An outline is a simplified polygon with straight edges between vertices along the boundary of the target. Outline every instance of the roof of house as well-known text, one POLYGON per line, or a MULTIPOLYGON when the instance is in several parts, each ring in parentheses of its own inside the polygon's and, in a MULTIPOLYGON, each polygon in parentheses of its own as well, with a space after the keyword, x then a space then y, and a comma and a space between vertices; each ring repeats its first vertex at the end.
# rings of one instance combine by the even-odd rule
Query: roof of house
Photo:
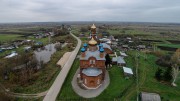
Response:
POLYGON ((123 58, 124 57, 118 56, 117 61, 117 63, 124 64, 126 63, 123 58))
POLYGON ((128 56, 126 53, 122 52, 120 52, 121 56, 126 56, 124 57, 128 56))
POLYGON ((144 45, 139 45, 136 47, 141 48, 146 48, 146 46, 144 45))
POLYGON ((11 53, 11 54, 5 57, 6 58, 10 58, 15 56, 19 54, 17 53, 11 53))
POLYGON ((105 43, 111 44, 112 42, 110 40, 105 43))
POLYGON ((128 45, 122 45, 122 47, 127 48, 128 48, 128 45))
POLYGON ((57 65, 60 65, 62 68, 64 66, 66 62, 69 58, 72 52, 67 52, 62 56, 64 57, 60 57, 62 58, 57 62, 57 65))
POLYGON ((117 57, 113 57, 112 60, 112 62, 117 62, 117 57))
POLYGON ((97 76, 101 74, 102 72, 102 70, 94 67, 93 68, 91 67, 89 68, 84 69, 83 68, 82 73, 88 76, 97 76))
POLYGON ((141 101, 161 101, 160 95, 155 93, 153 93, 141 92, 141 101))
POLYGON ((94 51, 90 51, 88 50, 86 51, 85 52, 86 56, 84 57, 82 57, 81 55, 80 60, 87 60, 91 57, 95 57, 97 61, 98 60, 105 60, 105 54, 103 58, 100 57, 100 52, 98 50, 94 51))
POLYGON ((132 69, 127 67, 123 67, 123 69, 124 73, 133 74, 132 69))
POLYGON ((111 50, 112 50, 110 46, 107 44, 106 43, 102 43, 103 47, 103 48, 107 48, 111 50))

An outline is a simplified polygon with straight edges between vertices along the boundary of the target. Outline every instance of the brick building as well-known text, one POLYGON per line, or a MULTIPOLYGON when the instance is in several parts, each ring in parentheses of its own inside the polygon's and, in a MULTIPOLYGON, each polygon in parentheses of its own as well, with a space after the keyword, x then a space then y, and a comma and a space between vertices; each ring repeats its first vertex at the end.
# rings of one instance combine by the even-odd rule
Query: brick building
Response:
POLYGON ((85 43, 81 49, 80 62, 80 78, 84 87, 88 89, 95 89, 102 85, 103 80, 104 82, 105 74, 105 70, 106 72, 105 65, 105 61, 106 61, 105 57, 106 53, 104 47, 103 49, 103 45, 98 43, 98 39, 96 31, 96 26, 93 24, 91 28, 91 32, 90 37, 91 38, 88 43, 89 44, 85 43))

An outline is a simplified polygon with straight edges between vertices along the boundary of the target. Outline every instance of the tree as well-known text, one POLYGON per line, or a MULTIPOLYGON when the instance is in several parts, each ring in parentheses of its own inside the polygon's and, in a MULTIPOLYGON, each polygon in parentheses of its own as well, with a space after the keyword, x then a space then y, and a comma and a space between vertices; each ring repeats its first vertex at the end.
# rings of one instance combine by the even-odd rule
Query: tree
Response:
POLYGON ((80 31, 83 32, 87 32, 88 30, 89 29, 85 27, 81 27, 80 31))
POLYGON ((162 74, 162 72, 163 74, 162 69, 158 68, 158 69, 155 74, 155 78, 159 81, 161 81, 163 76, 162 74))
POLYGON ((8 95, 1 92, 0 93, 0 101, 12 101, 16 100, 12 97, 8 96, 8 95))
POLYGON ((177 86, 175 83, 177 77, 179 73, 180 61, 180 49, 177 49, 176 51, 171 58, 171 63, 172 71, 172 75, 173 79, 172 84, 173 86, 177 86))
POLYGON ((105 63, 107 69, 108 66, 109 68, 111 63, 111 59, 109 55, 109 54, 106 54, 105 59, 106 59, 105 63))
POLYGON ((172 79, 172 67, 168 67, 164 73, 163 76, 164 77, 164 81, 170 82, 172 79))

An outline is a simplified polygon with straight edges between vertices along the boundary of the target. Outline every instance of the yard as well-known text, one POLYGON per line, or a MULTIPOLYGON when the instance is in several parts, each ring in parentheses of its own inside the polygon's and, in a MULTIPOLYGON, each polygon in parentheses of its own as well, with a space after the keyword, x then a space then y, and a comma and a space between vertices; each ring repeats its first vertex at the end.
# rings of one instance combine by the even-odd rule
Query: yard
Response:
MULTIPOLYGON (((133 85, 134 80, 133 78, 129 79, 125 79, 123 75, 123 71, 122 68, 116 67, 118 66, 113 66, 112 68, 107 71, 109 71, 110 79, 110 84, 98 97, 94 98, 93 98, 90 100, 97 101, 110 100, 118 99, 121 98, 128 88, 133 85)), ((79 61, 77 58, 74 62, 73 66, 72 66, 70 71, 65 81, 61 91, 59 94, 58 98, 57 96, 57 101, 71 100, 75 100, 82 99, 80 100, 85 99, 81 97, 76 94, 73 90, 71 84, 72 79, 77 69, 78 67, 79 69, 79 61)))
MULTIPOLYGON (((154 77, 156 71, 159 66, 155 64, 157 57, 151 54, 146 54, 147 56, 147 60, 145 60, 143 55, 145 55, 145 54, 141 52, 138 54, 140 54, 138 71, 139 75, 139 94, 141 91, 148 92, 152 92, 160 94, 162 101, 168 101, 166 100, 174 101, 178 101, 180 100, 179 95, 180 97, 180 86, 176 87, 173 87, 171 86, 167 83, 157 81, 154 77)), ((117 100, 127 101, 128 100, 132 101, 136 100, 136 96, 137 94, 135 77, 134 77, 130 79, 125 79, 124 77, 122 68, 120 68, 114 65, 111 69, 107 70, 109 71, 110 79, 110 84, 98 97, 90 99, 90 100, 97 101, 106 100, 104 99, 112 100, 116 99, 117 100)), ((73 90, 71 84, 71 82, 75 72, 76 72, 77 68, 79 68, 79 61, 80 60, 76 59, 65 81, 61 91, 58 96, 57 101, 70 100, 71 99, 77 100, 84 99, 76 94, 73 90)), ((127 62, 127 66, 133 68, 134 74, 135 72, 136 63, 135 61, 136 51, 129 51, 128 54, 129 56, 124 60, 127 62)), ((180 85, 180 76, 177 81, 177 84, 180 85)))
MULTIPOLYGON (((140 53, 139 66, 138 68, 139 72, 139 91, 152 92, 154 92, 160 94, 162 101, 168 101, 166 100, 175 101, 179 101, 180 99, 180 86, 176 87, 173 87, 166 83, 160 82, 155 79, 155 73, 159 66, 155 64, 157 57, 151 54, 147 54, 147 60, 144 59, 143 56, 145 54, 141 53, 140 53)), ((136 89, 134 88, 135 89, 131 88, 133 89, 126 95, 121 99, 125 100, 132 100, 130 99, 136 96, 136 89)), ((135 57, 136 53, 135 51, 132 51, 127 53, 131 56, 126 59, 127 61, 128 59, 128 65, 134 65, 134 63, 130 61, 134 60, 133 59, 132 57, 135 57)), ((177 84, 180 85, 180 78, 178 81, 177 79, 177 84)))

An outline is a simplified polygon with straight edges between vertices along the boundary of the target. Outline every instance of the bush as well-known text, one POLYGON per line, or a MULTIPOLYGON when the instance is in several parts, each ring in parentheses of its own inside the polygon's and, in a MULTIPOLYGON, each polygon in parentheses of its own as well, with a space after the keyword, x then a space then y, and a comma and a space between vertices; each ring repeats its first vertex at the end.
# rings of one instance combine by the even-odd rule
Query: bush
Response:
POLYGON ((155 74, 155 78, 159 81, 163 81, 170 82, 172 79, 172 74, 171 76, 172 72, 172 69, 173 68, 169 67, 165 69, 158 68, 158 69, 155 74))
POLYGON ((160 57, 164 55, 165 54, 161 51, 156 51, 151 53, 158 57, 160 57))
POLYGON ((158 69, 155 74, 155 78, 159 81, 161 81, 163 76, 163 72, 162 69, 158 68, 158 69))
POLYGON ((156 60, 156 64, 164 67, 171 67, 171 63, 170 59, 171 61, 171 56, 169 55, 166 55, 162 56, 158 59, 156 60))

